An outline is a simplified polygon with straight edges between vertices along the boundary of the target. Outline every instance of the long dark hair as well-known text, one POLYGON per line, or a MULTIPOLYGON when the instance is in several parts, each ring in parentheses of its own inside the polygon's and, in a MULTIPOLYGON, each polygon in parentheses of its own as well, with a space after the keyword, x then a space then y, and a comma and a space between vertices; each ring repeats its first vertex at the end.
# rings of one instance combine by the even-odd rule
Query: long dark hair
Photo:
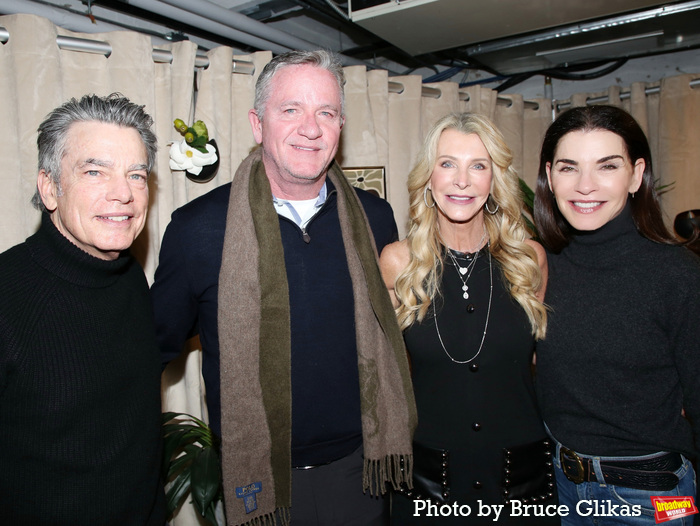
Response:
POLYGON ((630 114, 617 107, 605 105, 595 105, 573 108, 561 114, 550 126, 546 132, 541 151, 537 185, 535 196, 534 216, 540 240, 545 247, 556 254, 569 244, 573 234, 573 229, 562 215, 550 190, 546 170, 547 164, 553 162, 555 151, 561 140, 565 135, 573 131, 584 131, 603 130, 612 132, 622 138, 632 165, 638 159, 643 159, 646 165, 641 184, 634 197, 630 197, 632 214, 637 230, 645 237, 655 242, 666 244, 681 244, 670 233, 664 223, 654 180, 650 148, 646 137, 640 126, 630 114))

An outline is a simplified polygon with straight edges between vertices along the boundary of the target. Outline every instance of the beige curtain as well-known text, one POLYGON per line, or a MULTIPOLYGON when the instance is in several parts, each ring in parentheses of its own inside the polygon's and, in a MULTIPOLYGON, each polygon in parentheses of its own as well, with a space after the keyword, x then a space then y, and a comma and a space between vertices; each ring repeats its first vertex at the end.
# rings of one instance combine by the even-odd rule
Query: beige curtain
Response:
POLYGON ((389 93, 389 158, 387 174, 387 198, 392 205, 401 238, 405 237, 408 215, 409 200, 406 185, 407 177, 419 152, 422 136, 422 98, 421 91, 422 85, 421 78, 417 76, 398 76, 391 80, 403 84, 403 93, 389 93))
MULTIPOLYGON (((151 200, 149 212, 148 235, 155 240, 149 246, 149 255, 151 259, 157 258, 161 238, 169 222, 171 212, 182 204, 177 198, 178 183, 183 177, 174 177, 169 168, 169 143, 183 138, 174 128, 174 121, 177 117, 188 121, 193 110, 193 86, 195 74, 196 44, 185 40, 168 46, 159 46, 159 49, 166 49, 172 52, 173 60, 171 64, 155 64, 155 130, 159 140, 158 163, 159 169, 155 179, 155 194, 151 200)), ((147 274, 151 281, 155 267, 149 267, 147 274)))
POLYGON ((498 93, 494 90, 477 85, 466 87, 463 91, 467 96, 467 100, 462 103, 459 111, 477 113, 487 116, 491 119, 495 119, 497 99, 498 93))
POLYGON ((661 85, 659 108, 658 139, 658 154, 655 161, 656 176, 660 178, 661 184, 673 183, 672 189, 663 195, 661 200, 670 226, 678 213, 693 209, 700 209, 700 126, 700 90, 691 88, 690 81, 699 76, 682 75, 662 80, 661 85))

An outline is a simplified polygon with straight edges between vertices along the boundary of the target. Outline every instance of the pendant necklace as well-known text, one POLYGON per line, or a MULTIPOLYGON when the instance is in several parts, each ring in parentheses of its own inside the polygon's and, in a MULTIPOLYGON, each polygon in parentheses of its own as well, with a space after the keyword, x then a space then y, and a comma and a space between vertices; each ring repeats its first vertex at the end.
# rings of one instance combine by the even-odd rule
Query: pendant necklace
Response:
POLYGON ((469 298, 468 287, 467 283, 476 264, 482 244, 487 234, 485 227, 484 229, 484 233, 477 245, 477 249, 474 254, 472 261, 468 263, 466 267, 462 267, 453 253, 451 249, 447 246, 447 251, 462 283, 463 298, 466 300, 469 298))
POLYGON ((490 243, 487 243, 487 247, 489 259, 490 287, 488 306, 484 328, 479 348, 474 356, 465 361, 456 360, 447 350, 442 339, 439 329, 437 315, 437 311, 433 300, 433 308, 436 332, 442 349, 451 361, 458 364, 464 364, 472 362, 473 360, 477 358, 482 350, 488 326, 492 301, 493 291, 493 281, 492 260, 490 252, 490 243))

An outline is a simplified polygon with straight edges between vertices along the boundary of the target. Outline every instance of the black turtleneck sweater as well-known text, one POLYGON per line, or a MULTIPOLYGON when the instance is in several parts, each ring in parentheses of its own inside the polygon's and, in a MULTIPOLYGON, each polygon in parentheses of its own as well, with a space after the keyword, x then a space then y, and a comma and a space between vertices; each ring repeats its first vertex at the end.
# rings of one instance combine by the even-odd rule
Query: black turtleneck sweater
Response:
POLYGON ((700 442, 700 259, 684 248, 654 243, 641 236, 634 225, 629 207, 599 230, 578 233, 560 254, 548 254, 549 278, 545 301, 551 308, 546 339, 537 345, 537 391, 544 419, 554 437, 571 449, 586 454, 605 456, 649 454, 660 451, 680 452, 690 457, 696 456, 700 442), (683 409, 693 424, 681 414, 683 409))
POLYGON ((159 473, 161 449, 160 362, 146 280, 140 265, 127 254, 111 262, 88 255, 67 240, 44 213, 40 230, 30 238, 0 255, 0 467, 0 523, 16 526, 164 525, 165 518, 164 497, 159 473))

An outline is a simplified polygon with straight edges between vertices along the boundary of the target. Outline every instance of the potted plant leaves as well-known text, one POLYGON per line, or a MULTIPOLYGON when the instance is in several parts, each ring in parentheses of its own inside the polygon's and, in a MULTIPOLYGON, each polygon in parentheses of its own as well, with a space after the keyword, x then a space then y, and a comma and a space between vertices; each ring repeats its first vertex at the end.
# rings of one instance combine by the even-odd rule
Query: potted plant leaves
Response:
POLYGON ((193 416, 184 413, 166 412, 163 416, 164 453, 162 466, 164 479, 167 484, 166 499, 169 521, 181 506, 189 493, 196 510, 210 525, 217 525, 216 506, 222 499, 221 474, 219 451, 220 440, 214 434, 205 422, 193 416))

